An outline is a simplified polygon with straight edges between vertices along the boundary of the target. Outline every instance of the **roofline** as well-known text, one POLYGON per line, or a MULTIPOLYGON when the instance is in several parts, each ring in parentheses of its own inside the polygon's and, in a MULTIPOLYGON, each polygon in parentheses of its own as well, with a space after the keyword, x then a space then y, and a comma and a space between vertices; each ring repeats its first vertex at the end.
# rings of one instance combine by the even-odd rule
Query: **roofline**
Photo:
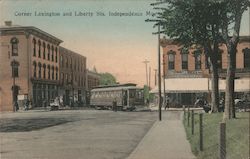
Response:
POLYGON ((40 29, 33 26, 12 26, 10 27, 0 27, 0 31, 11 31, 22 30, 26 31, 29 30, 33 30, 48 36, 49 37, 55 40, 60 43, 64 42, 60 39, 40 29))
POLYGON ((59 50, 62 49, 63 49, 70 52, 83 57, 83 58, 87 59, 86 56, 85 56, 74 51, 73 51, 61 46, 59 46, 59 50))

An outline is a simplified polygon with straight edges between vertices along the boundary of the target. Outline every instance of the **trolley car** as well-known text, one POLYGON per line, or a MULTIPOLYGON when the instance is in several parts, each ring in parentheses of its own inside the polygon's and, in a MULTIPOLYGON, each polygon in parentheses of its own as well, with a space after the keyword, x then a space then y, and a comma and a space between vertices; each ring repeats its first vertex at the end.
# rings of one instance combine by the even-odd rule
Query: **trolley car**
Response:
POLYGON ((128 84, 120 84, 104 86, 98 86, 91 90, 90 105, 98 109, 112 109, 114 101, 115 103, 116 101, 116 106, 118 110, 132 110, 137 106, 142 105, 144 104, 143 89, 136 87, 136 84, 130 83, 126 83, 128 84))

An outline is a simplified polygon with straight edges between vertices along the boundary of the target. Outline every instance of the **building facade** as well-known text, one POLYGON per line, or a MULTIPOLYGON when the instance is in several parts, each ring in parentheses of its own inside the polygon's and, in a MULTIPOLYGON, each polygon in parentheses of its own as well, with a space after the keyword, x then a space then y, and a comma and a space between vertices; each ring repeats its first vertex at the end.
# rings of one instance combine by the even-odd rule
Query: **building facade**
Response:
MULTIPOLYGON (((161 39, 161 45, 163 49, 163 74, 165 81, 165 91, 170 98, 174 104, 185 105, 189 105, 194 103, 197 97, 201 96, 205 97, 210 98, 211 88, 211 74, 209 70, 209 64, 208 59, 202 50, 193 49, 185 50, 179 45, 170 40, 166 39, 161 39)), ((235 84, 236 98, 242 98, 243 95, 249 96, 250 86, 250 36, 245 36, 240 38, 240 41, 237 48, 236 59, 236 77, 235 84)), ((219 89, 222 95, 224 94, 226 85, 225 82, 227 63, 227 50, 225 45, 221 45, 218 57, 219 77, 220 75, 219 84, 219 89)))
POLYGON ((0 28, 1 33, 0 36, 1 47, 0 54, 0 111, 10 111, 14 110, 13 104, 15 100, 19 103, 19 107, 22 107, 24 100, 30 100, 32 103, 32 107, 36 107, 41 106, 44 100, 48 102, 57 96, 57 92, 59 84, 60 75, 59 74, 59 45, 62 41, 54 36, 35 27, 20 26, 12 25, 9 20, 5 25, 0 28))
POLYGON ((64 105, 73 106, 81 106, 85 104, 86 104, 86 88, 87 90, 86 83, 86 73, 87 75, 86 68, 86 57, 67 49, 62 47, 60 47, 60 85, 59 96, 64 100, 62 100, 64 105))
POLYGON ((93 89, 95 87, 100 85, 100 74, 97 73, 93 71, 87 70, 87 81, 86 79, 87 85, 87 90, 86 101, 88 105, 90 102, 90 93, 91 89, 93 89))

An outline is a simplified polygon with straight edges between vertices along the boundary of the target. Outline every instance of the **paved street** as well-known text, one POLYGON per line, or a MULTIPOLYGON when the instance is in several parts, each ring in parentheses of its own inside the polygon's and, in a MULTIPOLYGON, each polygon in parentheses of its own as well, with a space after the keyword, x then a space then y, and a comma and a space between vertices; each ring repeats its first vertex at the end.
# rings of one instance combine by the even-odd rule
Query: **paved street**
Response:
POLYGON ((1 154, 0 158, 3 159, 53 159, 112 159, 110 158, 119 159, 117 158, 125 159, 135 149, 137 145, 152 126, 157 118, 157 112, 116 112, 108 111, 86 110, 67 110, 63 111, 35 111, 37 112, 32 111, 15 113, 2 113, 0 125, 1 149, 0 147, 1 154))

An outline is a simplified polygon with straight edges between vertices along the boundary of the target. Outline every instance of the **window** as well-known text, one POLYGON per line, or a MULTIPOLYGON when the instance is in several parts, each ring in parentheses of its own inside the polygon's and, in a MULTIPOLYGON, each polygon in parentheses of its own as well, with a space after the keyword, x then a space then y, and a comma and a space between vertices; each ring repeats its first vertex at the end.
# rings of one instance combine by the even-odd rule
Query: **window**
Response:
POLYGON ((36 56, 36 41, 37 40, 33 39, 33 56, 36 56))
POLYGON ((19 64, 20 63, 14 60, 11 62, 12 70, 12 77, 17 77, 19 76, 18 72, 19 74, 18 70, 19 64))
POLYGON ((246 48, 242 50, 244 55, 244 68, 250 68, 250 49, 248 48, 246 48))
POLYGON ((193 53, 195 60, 195 70, 200 70, 201 68, 201 58, 202 50, 198 49, 193 52, 193 53))
POLYGON ((48 72, 47 70, 48 74, 48 79, 50 79, 50 65, 47 66, 48 72))
POLYGON ((58 80, 58 67, 56 67, 56 80, 58 80))
POLYGON ((38 56, 40 59, 41 55, 41 43, 39 39, 38 44, 38 56))
POLYGON ((68 58, 66 56, 66 68, 68 68, 68 58))
POLYGON ((201 54, 196 54, 195 57, 195 69, 197 70, 201 69, 201 54))
POLYGON ((181 53, 182 61, 182 69, 183 69, 187 70, 188 68, 188 54, 187 53, 183 53, 182 55, 181 53))
POLYGON ((175 67, 175 52, 172 50, 171 49, 168 53, 168 68, 169 70, 173 70, 175 67))
POLYGON ((41 68, 42 66, 40 62, 38 64, 38 78, 41 78, 41 68))
POLYGON ((11 43, 12 55, 13 56, 18 56, 18 44, 19 42, 17 38, 15 37, 13 37, 10 42, 11 43))
POLYGON ((54 47, 52 45, 51 54, 51 60, 54 61, 54 47))
POLYGON ((58 60, 57 47, 55 49, 55 61, 57 64, 58 60))
POLYGON ((43 78, 46 79, 46 64, 43 64, 43 78))
POLYGON ((47 59, 50 60, 50 45, 48 43, 47 48, 48 50, 47 59))
POLYGON ((36 78, 36 76, 37 78, 36 73, 37 64, 34 60, 33 65, 33 77, 36 78))
POLYGON ((72 56, 70 59, 70 67, 72 70, 72 56))
POLYGON ((46 57, 46 45, 43 41, 43 59, 47 58, 46 57))
POLYGON ((54 80, 54 66, 52 66, 52 80, 54 80))
POLYGON ((63 85, 64 83, 64 75, 65 74, 61 73, 61 79, 63 85))

